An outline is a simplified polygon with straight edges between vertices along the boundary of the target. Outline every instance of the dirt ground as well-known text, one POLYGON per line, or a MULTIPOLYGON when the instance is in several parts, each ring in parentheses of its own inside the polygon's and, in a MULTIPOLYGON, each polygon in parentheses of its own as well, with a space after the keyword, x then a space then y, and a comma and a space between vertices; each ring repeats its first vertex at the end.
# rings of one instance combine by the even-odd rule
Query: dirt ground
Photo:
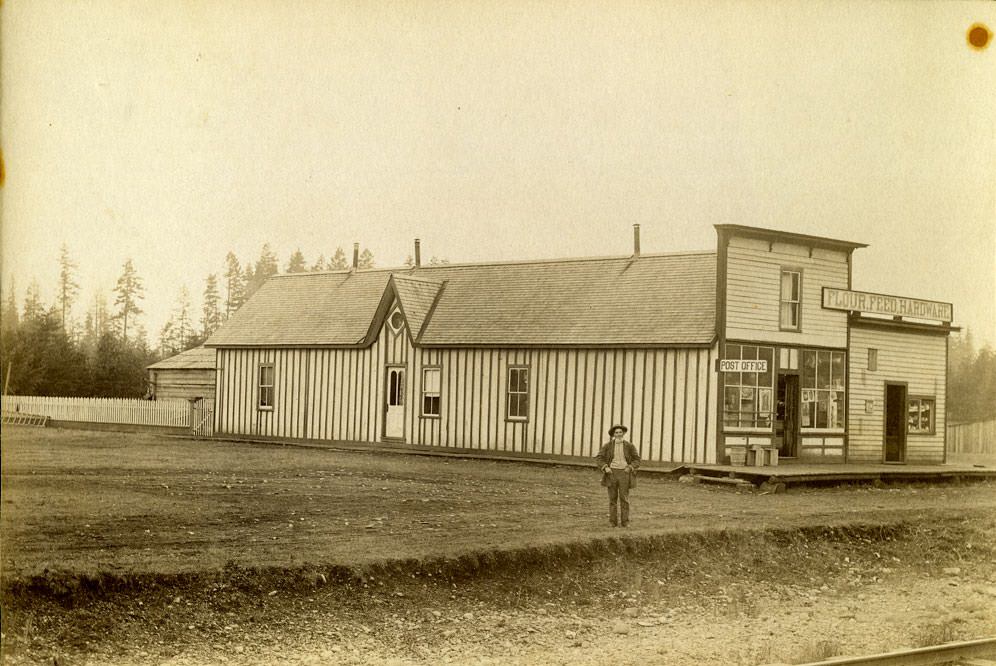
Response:
POLYGON ((996 635, 996 486, 992 482, 796 489, 778 495, 678 483, 674 478, 646 476, 634 494, 634 527, 609 529, 603 516, 605 499, 589 469, 246 446, 90 433, 4 431, 2 532, 3 598, 2 663, 154 664, 740 664, 791 663, 996 635))

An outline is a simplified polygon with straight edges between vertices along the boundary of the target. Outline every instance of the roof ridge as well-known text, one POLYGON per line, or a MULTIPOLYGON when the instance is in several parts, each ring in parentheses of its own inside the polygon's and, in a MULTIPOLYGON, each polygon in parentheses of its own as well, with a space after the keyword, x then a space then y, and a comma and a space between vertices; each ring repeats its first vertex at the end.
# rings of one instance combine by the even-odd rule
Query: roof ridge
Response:
MULTIPOLYGON (((637 260, 645 258, 660 258, 702 255, 700 256, 716 255, 716 250, 687 250, 681 251, 650 253, 642 253, 638 255, 612 255, 588 257, 568 257, 537 259, 450 263, 430 265, 375 268, 367 269, 341 269, 330 271, 312 271, 292 273, 279 273, 270 277, 315 276, 360 273, 368 274, 377 273, 410 273, 414 271, 421 271, 465 267, 474 267, 516 265, 577 263, 627 260, 637 260)), ((411 274, 403 277, 415 278, 411 274)))

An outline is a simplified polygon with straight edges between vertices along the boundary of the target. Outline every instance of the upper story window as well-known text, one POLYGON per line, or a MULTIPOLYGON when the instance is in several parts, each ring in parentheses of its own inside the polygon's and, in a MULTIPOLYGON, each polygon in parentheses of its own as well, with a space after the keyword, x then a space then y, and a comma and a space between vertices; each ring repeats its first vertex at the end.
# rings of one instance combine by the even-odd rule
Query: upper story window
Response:
POLYGON ((870 348, 866 351, 868 352, 867 361, 867 371, 877 371, 878 367, 878 350, 874 348, 870 348))
POLYGON ((529 397, 528 380, 529 367, 518 366, 508 367, 507 402, 507 419, 512 420, 526 420, 528 416, 528 401, 529 397))
POLYGON ((799 270, 787 269, 781 269, 780 296, 780 330, 797 331, 801 330, 801 314, 802 274, 799 270))
POLYGON ((261 409, 272 409, 274 405, 274 368, 273 364, 261 364, 259 367, 258 390, 258 407, 261 409))

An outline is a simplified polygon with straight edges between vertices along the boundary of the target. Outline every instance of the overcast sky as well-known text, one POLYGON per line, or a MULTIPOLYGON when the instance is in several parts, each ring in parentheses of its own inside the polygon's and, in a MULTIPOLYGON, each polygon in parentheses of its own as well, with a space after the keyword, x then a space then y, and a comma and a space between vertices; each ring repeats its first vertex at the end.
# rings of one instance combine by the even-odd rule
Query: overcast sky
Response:
POLYGON ((642 224, 644 252, 715 248, 714 223, 753 225, 869 243, 854 255, 854 288, 952 302, 957 324, 970 327, 976 339, 996 343, 996 47, 970 49, 965 35, 974 22, 996 27, 996 2, 476 2, 105 1, 10 0, 2 5, 2 137, 7 173, 2 195, 2 277, 5 290, 15 276, 19 298, 33 277, 41 283, 45 300, 53 301, 59 247, 64 241, 79 265, 84 301, 99 287, 109 294, 128 257, 146 282, 143 322, 153 343, 183 284, 198 307, 207 273, 222 273, 227 251, 252 261, 269 241, 283 263, 298 246, 309 261, 357 241, 372 251, 378 266, 401 265, 420 236, 424 253, 457 262, 626 254, 632 250, 632 223, 642 224))

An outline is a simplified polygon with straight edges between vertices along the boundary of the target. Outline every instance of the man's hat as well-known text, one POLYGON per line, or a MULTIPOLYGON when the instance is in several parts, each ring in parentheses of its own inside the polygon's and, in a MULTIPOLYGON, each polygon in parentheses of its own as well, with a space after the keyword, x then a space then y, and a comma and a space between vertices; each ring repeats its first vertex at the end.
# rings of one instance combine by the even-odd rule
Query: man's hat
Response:
POLYGON ((628 433, 628 428, 620 424, 618 424, 611 427, 608 432, 611 437, 618 428, 622 430, 624 435, 627 431, 628 433))

